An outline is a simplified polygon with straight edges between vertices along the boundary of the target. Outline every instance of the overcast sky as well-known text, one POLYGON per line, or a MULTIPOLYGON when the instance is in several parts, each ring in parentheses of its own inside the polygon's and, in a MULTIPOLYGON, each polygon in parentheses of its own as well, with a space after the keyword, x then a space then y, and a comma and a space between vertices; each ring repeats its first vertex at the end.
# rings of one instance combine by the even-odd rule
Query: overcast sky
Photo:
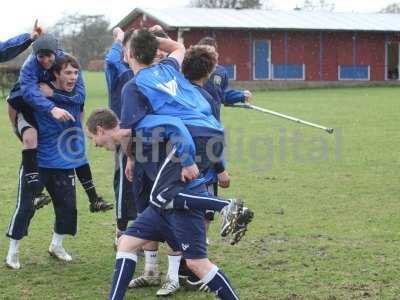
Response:
MULTIPOLYGON (((100 0, 96 1, 74 0, 41 0, 34 1, 13 0, 7 1, 7 5, 2 5, 0 12, 0 40, 4 40, 8 38, 23 32, 29 31, 33 24, 36 17, 45 28, 52 25, 65 14, 77 13, 84 14, 105 14, 112 24, 116 24, 135 7, 152 8, 182 7, 187 6, 190 0, 110 0, 106 1, 100 0)), ((376 12, 389 4, 400 0, 381 0, 377 1, 365 0, 338 0, 329 2, 335 2, 335 11, 342 12, 376 12)), ((273 9, 282 10, 290 10, 303 3, 303 0, 270 0, 269 2, 273 9)))

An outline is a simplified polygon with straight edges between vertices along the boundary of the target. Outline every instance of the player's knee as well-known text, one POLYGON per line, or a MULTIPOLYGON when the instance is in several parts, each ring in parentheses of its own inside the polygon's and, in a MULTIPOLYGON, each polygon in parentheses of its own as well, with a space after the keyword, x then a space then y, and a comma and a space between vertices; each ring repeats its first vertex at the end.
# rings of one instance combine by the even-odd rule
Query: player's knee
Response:
POLYGON ((134 243, 132 243, 132 241, 129 237, 129 236, 123 234, 122 236, 118 238, 117 247, 117 251, 122 252, 130 252, 134 253, 140 248, 134 243))
POLYGON ((215 266, 208 258, 203 258, 199 259, 186 259, 186 264, 188 268, 200 278, 204 277, 205 273, 206 274, 213 269, 212 268, 215 266))
POLYGON ((180 256, 183 254, 179 251, 177 251, 178 250, 173 248, 175 247, 171 247, 168 243, 165 244, 167 248, 167 254, 171 256, 180 256), (173 250, 177 250, 175 251, 173 250))
POLYGON ((159 243, 157 242, 151 242, 147 243, 147 244, 143 246, 143 250, 148 251, 158 251, 159 245, 159 243))
POLYGON ((76 207, 73 206, 68 203, 60 203, 60 200, 57 196, 54 200, 55 204, 55 212, 57 217, 61 218, 67 223, 75 222, 76 219, 77 221, 77 211, 76 207))
POLYGON ((33 149, 37 148, 37 132, 35 129, 31 128, 30 128, 26 130, 25 131, 22 138, 24 147, 26 149, 33 149))
POLYGON ((186 264, 189 269, 194 273, 197 274, 201 271, 202 265, 199 260, 193 259, 186 259, 186 264))
POLYGON ((33 216, 34 212, 34 209, 33 204, 29 203, 30 204, 26 203, 25 205, 21 206, 20 207, 18 211, 19 217, 22 219, 29 219, 33 216))
POLYGON ((123 235, 119 237, 117 241, 117 251, 121 251, 124 252, 128 250, 129 246, 127 243, 127 242, 124 235, 123 235))
POLYGON ((75 222, 73 221, 77 220, 77 209, 74 207, 70 207, 72 208, 69 208, 67 213, 71 222, 75 222))

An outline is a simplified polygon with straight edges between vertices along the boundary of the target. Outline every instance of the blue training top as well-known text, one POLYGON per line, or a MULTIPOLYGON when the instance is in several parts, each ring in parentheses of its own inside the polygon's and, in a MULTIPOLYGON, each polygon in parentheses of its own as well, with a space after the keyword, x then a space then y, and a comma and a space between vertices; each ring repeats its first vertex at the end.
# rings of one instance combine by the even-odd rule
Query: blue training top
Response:
MULTIPOLYGON (((138 123, 147 115, 151 114, 156 116, 146 123, 146 127, 153 128, 157 122, 157 117, 165 116, 179 118, 184 126, 189 130, 191 136, 223 136, 223 128, 212 114, 211 106, 198 90, 188 81, 184 77, 179 71, 179 66, 177 61, 173 58, 167 58, 156 65, 140 70, 136 76, 124 86, 122 93, 122 101, 121 128, 137 130, 138 123)), ((194 162, 189 159, 183 159, 180 163, 184 166, 194 162)), ((184 147, 181 149, 190 149, 190 147, 184 147)), ((179 133, 183 133, 182 128, 179 133)))
POLYGON ((228 90, 229 81, 227 72, 225 68, 221 65, 217 65, 214 71, 210 76, 210 78, 206 81, 204 85, 204 89, 211 95, 215 102, 216 112, 217 112, 216 116, 217 120, 220 120, 220 108, 222 103, 226 105, 231 105, 238 102, 245 102, 245 97, 243 91, 237 90, 228 90))
POLYGON ((122 56, 122 44, 118 42, 114 42, 111 48, 106 55, 105 58, 104 70, 108 89, 109 104, 109 108, 114 111, 114 112, 121 119, 121 97, 122 89, 126 82, 132 79, 134 75, 128 64, 123 61, 122 56))
POLYGON ((9 39, 4 42, 0 42, 0 62, 5 62, 10 60, 14 58, 24 51, 31 45, 33 41, 29 33, 25 33, 9 39))
MULTIPOLYGON (((64 103, 71 103, 83 105, 85 98, 85 87, 81 72, 79 74, 77 82, 73 94, 69 95, 55 91, 53 98, 54 102, 46 98, 41 92, 38 85, 39 82, 48 82, 53 81, 54 77, 50 70, 47 70, 42 67, 34 54, 31 54, 24 63, 21 69, 18 82, 14 88, 12 94, 10 94, 10 100, 22 96, 24 101, 36 111, 45 112, 50 112, 55 106, 55 102, 64 103)), ((65 54, 60 48, 56 52, 56 58, 65 54)))
POLYGON ((204 136, 223 135, 223 128, 213 115, 210 105, 202 95, 179 71, 179 63, 173 58, 166 58, 156 65, 140 70, 136 76, 124 86, 122 94, 122 101, 121 128, 134 128, 136 123, 147 114, 154 114, 174 116, 180 118, 186 126, 191 129, 196 129, 190 133, 196 136, 204 136))
MULTIPOLYGON (((58 101, 57 98, 48 98, 58 107, 66 110, 74 116, 75 121, 69 121, 63 122, 55 120, 51 115, 46 112, 34 112, 34 116, 38 126, 38 153, 37 157, 39 167, 45 168, 66 169, 71 169, 79 167, 87 163, 85 148, 85 139, 81 121, 81 104, 72 102, 58 101)), ((69 93, 58 90, 55 90, 55 94, 61 94, 68 98, 73 97, 75 92, 69 93)))
POLYGON ((209 104, 211 108, 212 115, 218 120, 219 116, 219 111, 220 109, 213 97, 205 88, 196 84, 192 83, 194 86, 207 101, 209 104))
POLYGON ((195 160, 195 145, 189 131, 180 118, 161 115, 147 115, 136 124, 135 132, 136 138, 141 138, 141 142, 145 145, 153 146, 155 142, 159 142, 167 140, 176 148, 176 156, 180 158, 181 165, 185 167, 193 164, 195 160))

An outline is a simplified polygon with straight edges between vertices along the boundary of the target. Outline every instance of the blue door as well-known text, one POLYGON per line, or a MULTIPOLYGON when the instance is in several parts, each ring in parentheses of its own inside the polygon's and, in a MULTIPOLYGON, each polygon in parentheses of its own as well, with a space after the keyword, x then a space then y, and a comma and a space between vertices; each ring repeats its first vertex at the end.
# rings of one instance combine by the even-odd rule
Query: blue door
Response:
POLYGON ((270 65, 269 58, 270 54, 269 41, 263 40, 255 40, 253 45, 254 47, 254 52, 253 50, 254 55, 253 60, 254 79, 269 79, 269 63, 270 65))

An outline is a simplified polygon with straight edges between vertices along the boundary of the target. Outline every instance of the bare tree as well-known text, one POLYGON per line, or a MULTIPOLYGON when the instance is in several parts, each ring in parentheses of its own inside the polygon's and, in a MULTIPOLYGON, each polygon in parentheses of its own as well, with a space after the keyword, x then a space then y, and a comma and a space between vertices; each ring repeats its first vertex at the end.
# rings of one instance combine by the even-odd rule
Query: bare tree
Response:
POLYGON ((112 42, 112 38, 109 30, 110 24, 104 15, 78 15, 67 15, 65 16, 57 22, 53 29, 54 34, 59 38, 61 45, 64 49, 77 57, 84 68, 86 68, 92 59, 103 57, 105 50, 112 42))
POLYGON ((390 4, 384 8, 379 12, 383 13, 400 13, 400 3, 393 3, 391 4, 390 4))
POLYGON ((314 11, 332 11, 335 9, 335 5, 334 3, 327 0, 304 0, 302 5, 300 7, 296 7, 295 10, 314 11))
POLYGON ((230 8, 245 9, 247 8, 260 9, 264 6, 267 6, 268 1, 262 0, 193 0, 189 3, 191 7, 210 8, 230 8))

